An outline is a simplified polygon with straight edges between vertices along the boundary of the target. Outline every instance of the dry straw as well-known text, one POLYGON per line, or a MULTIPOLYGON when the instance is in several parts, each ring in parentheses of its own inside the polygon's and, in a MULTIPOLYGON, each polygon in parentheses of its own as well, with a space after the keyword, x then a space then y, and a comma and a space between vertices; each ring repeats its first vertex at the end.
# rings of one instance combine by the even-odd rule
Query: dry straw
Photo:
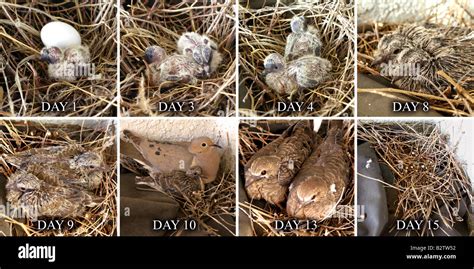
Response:
MULTIPOLYGON (((250 220, 250 224, 253 235, 262 236, 354 236, 354 192, 353 169, 351 169, 350 178, 350 182, 337 208, 337 212, 332 217, 317 223, 318 227, 315 231, 303 229, 305 228, 288 231, 276 230, 274 224, 276 220, 290 220, 284 209, 278 207, 261 201, 239 201, 240 210, 239 214, 247 216, 250 220)), ((261 121, 256 122, 248 122, 241 124, 239 135, 239 163, 241 179, 239 184, 244 184, 243 168, 250 158, 261 148, 280 136, 280 133, 272 133, 269 127, 278 124, 291 124, 292 122, 275 120, 267 121, 261 121)), ((344 121, 343 128, 343 145, 350 159, 350 167, 353 167, 354 155, 354 123, 351 121, 344 121)), ((323 124, 318 134, 322 133, 327 124, 323 124)))
MULTIPOLYGON (((51 124, 51 122, 29 121, 0 121, 1 128, 0 133, 0 154, 8 154, 36 148, 55 146, 66 146, 74 143, 82 146, 87 149, 102 153, 106 164, 108 168, 104 175, 101 185, 94 193, 104 199, 101 203, 87 211, 84 217, 73 218, 75 224, 73 229, 51 230, 40 231, 35 228, 34 223, 27 219, 14 219, 9 216, 0 216, 1 220, 8 223, 13 235, 40 236, 111 236, 116 234, 117 223, 116 188, 116 152, 114 124, 110 123, 106 125, 100 124, 96 121, 90 120, 88 121, 78 121, 75 125, 65 124, 51 124)), ((4 176, 8 177, 16 170, 1 159, 0 171, 4 176)))
MULTIPOLYGON (((430 108, 445 116, 473 116, 474 101, 474 89, 463 89, 451 78, 446 73, 439 73, 439 75, 444 77, 452 86, 445 88, 436 89, 436 93, 432 94, 415 92, 405 89, 389 88, 363 89, 359 88, 357 91, 363 93, 368 92, 378 94, 385 96, 391 96, 393 94, 402 94, 419 101, 428 101, 430 104, 430 108), (460 94, 453 94, 455 88, 460 94)), ((378 43, 383 36, 390 33, 396 29, 400 25, 375 22, 373 24, 359 25, 358 44, 358 71, 363 73, 377 76, 381 76, 380 72, 372 67, 371 64, 374 59, 374 52, 377 48, 378 43)), ((473 27, 473 15, 469 13, 468 8, 458 4, 456 10, 450 10, 451 14, 446 14, 446 16, 440 16, 434 13, 429 20, 432 23, 443 24, 449 26, 473 27)), ((466 78, 472 80, 473 78, 466 78)))
POLYGON ((239 9, 240 17, 239 40, 239 58, 240 64, 239 75, 240 112, 245 116, 275 116, 302 115, 325 116, 349 116, 353 114, 354 103, 354 87, 353 80, 355 55, 354 54, 354 5, 341 1, 327 1, 321 4, 298 4, 286 6, 279 1, 275 6, 251 9, 249 0, 247 4, 242 4, 239 9), (279 97, 265 84, 264 79, 261 75, 263 70, 263 61, 268 54, 277 52, 283 55, 287 36, 291 33, 290 20, 295 15, 304 16, 309 24, 315 26, 320 32, 323 45, 320 56, 329 60, 333 66, 330 79, 313 89, 300 90, 294 97, 294 101, 303 102, 305 108, 312 107, 312 111, 305 109, 299 113, 285 112, 278 112, 277 102, 289 103, 287 97, 279 97))
MULTIPOLYGON (((394 182, 390 184, 384 182, 385 186, 397 191, 396 210, 395 215, 397 219, 406 220, 424 220, 422 230, 418 232, 408 233, 408 235, 433 235, 433 231, 428 228, 427 223, 431 220, 438 218, 446 226, 451 228, 462 219, 457 215, 466 196, 468 200, 472 202, 472 186, 462 167, 448 143, 449 137, 442 134, 438 126, 429 122, 385 122, 363 121, 358 128, 358 138, 368 142, 373 146, 381 161, 389 167, 394 176, 394 182)), ((392 231, 396 227, 390 227, 392 231)))
POLYGON ((121 40, 121 113, 126 116, 195 116, 233 116, 235 112, 235 31, 236 27, 233 1, 228 0, 224 1, 212 1, 204 6, 201 1, 183 1, 177 4, 166 4, 162 1, 156 1, 152 8, 141 3, 135 3, 122 9, 120 14, 121 40), (176 43, 182 33, 191 31, 207 35, 216 42, 223 57, 223 61, 215 73, 208 79, 202 79, 195 85, 183 85, 168 89, 163 89, 159 86, 152 86, 146 72, 146 64, 144 60, 144 53, 147 47, 154 45, 158 45, 162 47, 170 54, 178 52, 176 43), (176 102, 194 103, 194 110, 183 112, 159 112, 159 102, 171 103, 176 102))
POLYGON ((70 2, 57 4, 44 1, 15 1, 5 2, 0 0, 0 116, 112 116, 116 114, 116 9, 114 1, 100 1, 89 3, 70 2), (78 30, 81 36, 83 45, 89 46, 91 55, 91 61, 95 66, 95 74, 101 78, 90 79, 86 77, 81 78, 73 82, 55 81, 48 78, 48 64, 39 60, 39 53, 43 46, 40 37, 40 31, 43 25, 51 21, 61 21, 69 24, 78 30), (63 102, 76 103, 76 112, 71 107, 64 112, 41 112, 41 102, 63 102))

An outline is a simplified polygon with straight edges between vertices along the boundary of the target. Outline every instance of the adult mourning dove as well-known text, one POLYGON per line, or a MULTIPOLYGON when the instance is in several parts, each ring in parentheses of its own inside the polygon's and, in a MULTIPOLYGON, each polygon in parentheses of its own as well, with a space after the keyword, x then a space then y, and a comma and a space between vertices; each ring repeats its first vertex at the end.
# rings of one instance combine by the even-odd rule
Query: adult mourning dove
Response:
POLYGON ((176 142, 172 143, 166 142, 159 142, 141 137, 128 130, 123 130, 123 136, 124 140, 132 144, 140 153, 146 162, 146 165, 151 167, 152 172, 159 171, 165 173, 177 170, 186 170, 190 168, 193 160, 194 155, 188 149, 190 142, 176 142))
POLYGON ((279 94, 289 94, 290 96, 299 88, 314 88, 329 77, 329 73, 332 67, 331 63, 326 59, 310 55, 303 56, 298 59, 286 63, 283 57, 277 53, 272 53, 265 58, 264 63, 265 68, 264 73, 265 81, 267 85, 279 94))
POLYGON ((148 70, 149 76, 153 85, 159 85, 163 83, 164 88, 181 84, 189 84, 194 85, 198 82, 196 77, 203 73, 203 70, 200 65, 187 57, 182 55, 174 54, 168 56, 163 48, 156 46, 151 46, 146 49, 145 54, 145 60, 148 64, 148 70))
POLYGON ((286 209, 289 216, 301 219, 305 219, 322 220, 331 216, 335 211, 337 204, 341 199, 347 184, 350 168, 348 162, 347 156, 339 141, 338 135, 341 130, 334 124, 330 129, 325 139, 304 163, 296 176, 290 186, 286 209))
POLYGON ((53 47, 43 48, 40 53, 40 59, 48 63, 48 74, 50 78, 58 80, 71 81, 75 81, 78 77, 90 75, 90 55, 89 48, 85 46, 79 45, 62 50, 57 47, 53 47))
POLYGON ((306 22, 304 17, 300 16, 294 16, 291 21, 291 28, 292 32, 287 38, 285 49, 285 59, 291 61, 299 58, 306 55, 320 56, 322 43, 320 39, 319 32, 314 26, 310 25, 308 26, 306 22))
POLYGON ((175 170, 168 172, 159 172, 153 173, 147 177, 136 177, 136 183, 138 186, 145 185, 152 188, 172 195, 178 197, 190 197, 195 194, 200 190, 200 179, 202 172, 201 167, 193 167, 186 171, 179 170, 175 170))
POLYGON ((192 140, 188 148, 189 152, 193 154, 193 158, 192 162, 191 167, 198 167, 202 168, 202 179, 205 184, 213 182, 216 178, 220 166, 220 162, 222 154, 221 147, 213 142, 209 137, 199 137, 192 140))
POLYGON ((313 142, 314 136, 311 125, 309 121, 299 121, 283 132, 282 135, 261 149, 252 156, 245 166, 245 187, 250 198, 255 199, 263 199, 272 204, 278 205, 285 200, 288 188, 293 178, 299 170, 305 159, 309 156, 313 142))
POLYGON ((437 71, 443 71, 457 83, 463 87, 469 89, 474 87, 474 81, 471 79, 474 75, 474 32, 471 28, 453 27, 449 27, 431 24, 417 25, 412 24, 401 26, 391 34, 387 34, 382 37, 374 54, 375 58, 372 64, 380 67, 381 73, 393 78, 396 84, 402 88, 414 91, 438 94, 438 92, 435 87, 443 89, 452 84, 441 76, 437 74, 437 71))
POLYGON ((193 60, 203 68, 204 72, 202 76, 207 78, 217 69, 222 61, 222 56, 218 49, 217 44, 207 36, 198 34, 194 32, 186 32, 181 35, 177 42, 178 52, 183 55, 187 56, 188 58, 193 60))
POLYGON ((217 145, 208 137, 198 137, 193 139, 189 142, 176 142, 170 143, 153 141, 134 135, 130 130, 124 130, 123 133, 124 138, 133 145, 141 154, 146 161, 146 165, 151 167, 151 172, 158 172, 167 173, 176 170, 181 170, 186 171, 193 167, 200 167, 202 170, 202 182, 209 183, 215 180, 219 169, 221 156, 221 147, 217 145))
POLYGON ((86 191, 73 185, 63 186, 54 185, 24 170, 19 169, 10 176, 6 185, 7 195, 7 201, 11 203, 14 207, 21 208, 27 215, 31 219, 35 219, 38 217, 59 217, 63 218, 83 216, 87 208, 96 206, 101 199, 86 191))
POLYGON ((108 169, 104 162, 102 155, 97 152, 85 150, 82 146, 75 144, 67 146, 56 146, 41 148, 35 148, 11 154, 3 154, 4 159, 13 166, 38 176, 56 185, 62 185, 74 184, 82 187, 88 190, 96 190, 100 185, 104 176, 104 172, 108 169))

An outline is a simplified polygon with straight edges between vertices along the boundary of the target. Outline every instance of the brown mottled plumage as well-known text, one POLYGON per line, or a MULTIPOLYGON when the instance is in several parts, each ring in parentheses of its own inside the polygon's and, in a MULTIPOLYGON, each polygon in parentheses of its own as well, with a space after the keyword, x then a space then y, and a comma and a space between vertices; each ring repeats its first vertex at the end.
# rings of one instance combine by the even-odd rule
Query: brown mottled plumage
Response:
POLYGON ((71 185, 57 185, 49 183, 48 181, 24 170, 19 169, 9 177, 6 185, 7 195, 7 201, 15 207, 20 208, 27 214, 28 218, 33 219, 40 217, 59 217, 63 218, 72 217, 79 217, 83 215, 88 207, 96 206, 101 199, 88 192, 81 188, 71 185))
POLYGON ((314 135, 309 121, 300 121, 290 127, 279 137, 255 153, 247 163, 245 167, 245 187, 250 198, 255 199, 263 199, 272 204, 279 204, 285 200, 288 187, 294 177, 299 170, 304 161, 310 155, 314 135))
POLYGON ((344 192, 348 179, 350 169, 348 160, 345 152, 339 141, 338 135, 340 129, 333 125, 329 131, 323 143, 318 146, 304 163, 290 186, 289 196, 287 202, 287 212, 290 217, 295 217, 301 219, 307 219, 322 220, 330 216, 334 211, 344 192))
POLYGON ((200 179, 202 172, 201 167, 193 167, 186 171, 180 170, 173 170, 173 171, 164 173, 160 172, 153 173, 147 177, 136 177, 136 184, 140 186, 141 185, 145 185, 157 190, 179 197, 184 197, 182 196, 190 197, 198 191, 200 190, 200 179))
POLYGON ((3 154, 3 156, 8 163, 18 168, 33 174, 48 181, 53 184, 58 185, 65 186, 69 184, 74 184, 89 190, 93 190, 99 187, 103 178, 103 172, 107 169, 101 154, 91 151, 87 151, 80 145, 74 144, 66 146, 56 146, 41 148, 35 148, 11 154, 3 154))
POLYGON ((397 85, 408 90, 438 94, 436 87, 442 90, 451 84, 435 72, 442 70, 462 86, 467 89, 474 89, 474 57, 474 32, 471 28, 455 27, 449 27, 431 24, 417 25, 403 25, 392 33, 382 37, 378 45, 373 65, 381 65, 381 69, 387 68, 386 64, 391 63, 392 69, 394 76, 391 76, 397 85), (405 72, 399 73, 409 67, 411 67, 410 73, 405 72))

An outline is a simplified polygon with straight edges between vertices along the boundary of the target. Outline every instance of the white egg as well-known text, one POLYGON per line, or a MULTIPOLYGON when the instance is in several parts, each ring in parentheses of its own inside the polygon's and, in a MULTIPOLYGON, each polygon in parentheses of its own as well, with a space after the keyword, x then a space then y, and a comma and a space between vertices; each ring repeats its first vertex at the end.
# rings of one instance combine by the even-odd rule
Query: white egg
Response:
POLYGON ((63 49, 79 45, 81 45, 81 38, 78 31, 70 25, 66 23, 58 21, 55 21, 45 24, 41 30, 41 39, 45 47, 52 47, 54 46, 63 49))

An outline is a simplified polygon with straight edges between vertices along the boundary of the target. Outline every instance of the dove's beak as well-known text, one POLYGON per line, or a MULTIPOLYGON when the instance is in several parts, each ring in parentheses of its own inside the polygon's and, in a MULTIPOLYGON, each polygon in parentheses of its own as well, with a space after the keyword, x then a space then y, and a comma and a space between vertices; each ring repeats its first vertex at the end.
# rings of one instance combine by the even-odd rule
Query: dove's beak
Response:
POLYGON ((147 48, 145 52, 145 54, 144 58, 147 63, 150 64, 153 62, 154 56, 154 50, 151 48, 147 48))
POLYGON ((53 62, 53 61, 47 50, 43 49, 40 53, 40 60, 43 61, 48 62, 46 63, 52 64, 53 62))
POLYGON ((210 77, 210 66, 209 65, 205 65, 204 68, 205 75, 206 77, 210 77))
POLYGON ((248 176, 246 177, 245 178, 245 186, 246 188, 253 184, 256 181, 260 179, 260 178, 253 176, 248 176))
POLYGON ((212 147, 216 147, 222 149, 222 147, 216 144, 209 145, 212 147))
POLYGON ((49 59, 49 57, 47 53, 46 53, 43 49, 40 54, 40 60, 43 61, 48 61, 49 59))
POLYGON ((109 171, 111 168, 111 167, 107 165, 103 165, 102 167, 97 167, 99 168, 94 169, 94 171, 105 172, 109 171))
POLYGON ((293 214, 291 215, 297 215, 302 209, 303 211, 303 209, 305 205, 304 203, 297 203, 296 207, 293 214))
POLYGON ((382 56, 375 57, 371 64, 372 67, 379 65, 382 63, 384 63, 387 59, 388 57, 384 55, 380 55, 382 56))

